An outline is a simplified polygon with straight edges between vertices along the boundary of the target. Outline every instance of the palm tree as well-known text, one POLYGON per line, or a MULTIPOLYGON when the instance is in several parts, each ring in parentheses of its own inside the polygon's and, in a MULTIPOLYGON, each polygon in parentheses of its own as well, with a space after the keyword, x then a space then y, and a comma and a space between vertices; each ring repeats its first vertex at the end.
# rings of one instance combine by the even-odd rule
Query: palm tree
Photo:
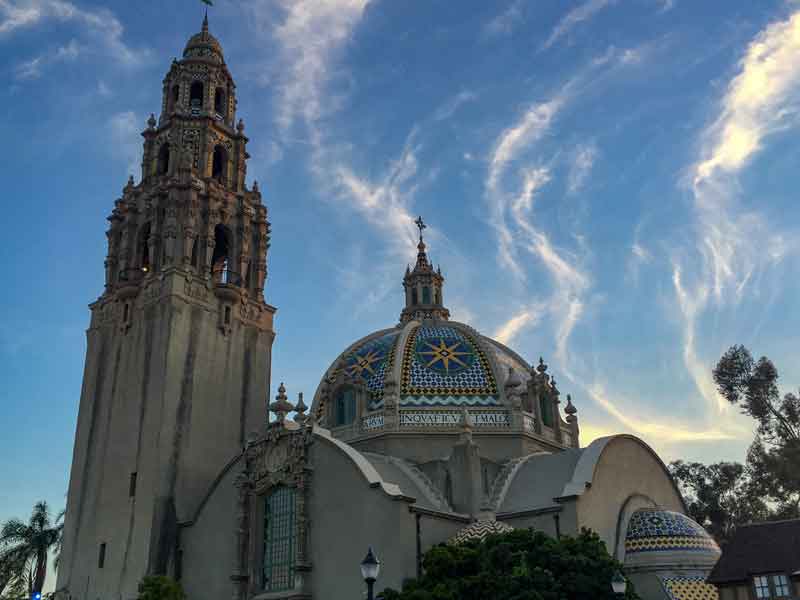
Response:
POLYGON ((18 519, 11 519, 5 522, 0 530, 0 594, 7 585, 17 588, 26 585, 28 594, 41 591, 46 577, 48 557, 51 550, 56 552, 56 566, 60 549, 63 526, 63 511, 52 521, 48 505, 45 501, 39 501, 35 506, 27 524, 18 519))

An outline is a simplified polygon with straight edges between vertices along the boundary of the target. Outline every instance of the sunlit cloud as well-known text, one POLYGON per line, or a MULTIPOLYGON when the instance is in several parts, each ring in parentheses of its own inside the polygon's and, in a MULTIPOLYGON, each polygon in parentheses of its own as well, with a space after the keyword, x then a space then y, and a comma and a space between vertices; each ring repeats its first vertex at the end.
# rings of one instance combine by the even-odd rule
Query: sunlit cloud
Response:
POLYGON ((587 0, 567 13, 556 25, 547 39, 542 45, 542 49, 548 49, 563 37, 568 34, 581 23, 590 19, 596 14, 608 6, 614 4, 616 0, 587 0))
POLYGON ((781 261, 790 252, 789 235, 783 235, 778 226, 768 223, 764 215, 740 205, 737 176, 763 148, 770 135, 796 125, 800 107, 800 10, 786 19, 769 25, 752 40, 740 61, 738 72, 730 81, 720 102, 718 115, 700 135, 702 150, 700 159, 690 167, 689 176, 696 218, 697 250, 702 262, 692 278, 688 276, 689 268, 679 255, 673 270, 673 285, 684 327, 683 352, 685 364, 702 396, 720 412, 727 407, 715 390, 708 374, 708 366, 702 363, 696 348, 696 322, 712 301, 717 306, 735 304, 741 301, 756 273, 781 261))
POLYGON ((624 406, 637 406, 636 410, 625 411, 620 407, 618 402, 609 397, 604 386, 598 382, 586 387, 587 393, 599 406, 631 432, 649 439, 667 442, 712 442, 735 439, 740 431, 731 432, 717 428, 698 429, 680 420, 659 415, 651 420, 641 418, 643 402, 630 403, 625 401, 624 406))
POLYGON ((525 279, 525 273, 517 258, 511 231, 508 226, 506 214, 510 200, 502 185, 502 180, 508 168, 529 145, 538 140, 548 131, 554 118, 566 101, 563 92, 544 102, 532 104, 519 121, 502 132, 495 144, 490 161, 485 185, 489 206, 491 223, 498 235, 498 253, 502 265, 508 268, 520 279, 525 279))
POLYGON ((541 304, 533 304, 522 309, 498 327, 492 335, 493 338, 502 343, 508 345, 524 330, 530 328, 534 327, 540 322, 542 311, 546 308, 541 304))

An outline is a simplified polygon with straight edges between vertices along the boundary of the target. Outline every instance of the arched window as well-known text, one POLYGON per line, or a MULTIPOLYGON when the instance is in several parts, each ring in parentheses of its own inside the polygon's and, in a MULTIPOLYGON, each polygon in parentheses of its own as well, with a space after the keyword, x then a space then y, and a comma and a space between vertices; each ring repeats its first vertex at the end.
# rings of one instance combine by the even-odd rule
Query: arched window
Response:
POLYGON ((542 421, 543 425, 549 427, 553 427, 553 405, 550 399, 546 396, 540 396, 540 408, 542 421))
POLYGON ((226 107, 226 94, 224 89, 220 87, 215 89, 214 104, 214 109, 217 114, 225 118, 227 112, 226 107))
POLYGON ((411 292, 411 296, 412 300, 411 301, 412 305, 417 305, 418 303, 418 295, 416 287, 414 287, 411 292))
POLYGON ((161 146, 158 153, 156 173, 158 175, 163 175, 167 174, 169 170, 170 154, 169 142, 164 142, 161 146))
POLYGON ((345 388, 338 393, 334 404, 333 417, 334 426, 342 426, 351 424, 355 418, 356 399, 354 390, 351 388, 345 388))
POLYGON ((425 306, 431 304, 431 290, 429 286, 423 286, 422 291, 422 302, 425 306))
POLYGON ((212 177, 223 183, 225 183, 228 159, 226 150, 222 145, 217 145, 214 149, 212 159, 212 177))
POLYGON ((204 91, 202 82, 196 81, 192 83, 190 90, 190 105, 193 114, 199 113, 203 105, 203 95, 204 91))
POLYGON ((297 540, 296 531, 295 489, 284 486, 278 486, 268 495, 264 499, 263 561, 262 580, 264 591, 273 592, 288 590, 294 588, 294 577, 297 540))
POLYGON ((140 265, 143 271, 149 271, 151 266, 150 263, 150 246, 151 228, 150 223, 146 223, 141 229, 139 245, 139 251, 140 265))
POLYGON ((227 282, 227 274, 229 258, 231 251, 231 237, 227 228, 221 224, 215 226, 214 235, 215 244, 212 259, 212 269, 215 281, 227 282))
POLYGON ((191 255, 191 265, 196 268, 198 267, 199 253, 199 236, 195 236, 192 248, 191 255))
POLYGON ((171 88, 171 93, 169 99, 168 109, 168 113, 172 113, 175 109, 178 104, 180 95, 180 87, 177 83, 171 88))
POLYGON ((440 291, 437 287, 434 292, 434 301, 436 305, 441 305, 441 295, 440 291))

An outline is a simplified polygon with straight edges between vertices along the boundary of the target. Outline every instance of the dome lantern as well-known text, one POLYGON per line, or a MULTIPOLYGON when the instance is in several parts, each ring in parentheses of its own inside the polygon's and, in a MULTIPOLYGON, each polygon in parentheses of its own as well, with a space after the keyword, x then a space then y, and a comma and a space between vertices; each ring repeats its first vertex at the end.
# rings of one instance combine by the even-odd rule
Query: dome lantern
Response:
POLYGON ((407 268, 403 281, 406 299, 405 307, 402 311, 400 317, 401 324, 414 320, 434 320, 447 321, 449 317, 449 310, 444 307, 442 297, 444 279, 439 268, 435 270, 428 258, 422 232, 427 227, 421 216, 414 222, 419 230, 419 236, 417 260, 413 271, 407 268))

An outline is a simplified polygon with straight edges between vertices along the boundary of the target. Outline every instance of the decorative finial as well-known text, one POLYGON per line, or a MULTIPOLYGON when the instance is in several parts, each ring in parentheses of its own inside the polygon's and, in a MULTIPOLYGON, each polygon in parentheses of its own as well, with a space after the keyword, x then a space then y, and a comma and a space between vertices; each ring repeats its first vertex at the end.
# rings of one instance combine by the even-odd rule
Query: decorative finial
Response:
POLYGON ((253 188, 252 188, 254 192, 258 192, 259 190, 259 186, 257 180, 254 180, 253 184, 253 188))
POLYGON ((515 369, 511 365, 508 368, 508 376, 505 383, 505 388, 508 390, 512 390, 518 387, 523 383, 521 378, 515 369))
POLYGON ((284 422, 286 415, 294 409, 294 408, 288 400, 286 393, 286 389, 282 381, 278 389, 278 393, 274 402, 270 404, 269 409, 275 413, 277 422, 281 424, 284 422))
POLYGON ((423 242, 423 231, 427 226, 424 222, 421 216, 418 216, 418 217, 414 222, 417 226, 419 230, 419 236, 420 244, 424 243, 423 242))
POLYGON ((302 425, 309 417, 303 413, 309 408, 305 405, 303 398, 303 392, 298 393, 298 401, 295 407, 296 414, 294 418, 294 421, 302 425))
POLYGON ((134 178, 132 174, 129 176, 126 188, 130 188, 134 186, 134 178))
POLYGON ((151 113, 149 118, 148 119, 147 124, 149 129, 154 129, 155 127, 157 122, 153 113, 151 113))
POLYGON ((204 20, 203 20, 201 32, 204 34, 208 34, 208 11, 206 7, 205 11, 204 20))
POLYGON ((565 408, 565 413, 570 416, 574 415, 578 412, 574 405, 572 404, 571 395, 567 393, 567 404, 565 408))
POLYGON ((540 355, 539 362, 539 363, 536 369, 540 374, 544 374, 547 370, 548 366, 544 363, 543 359, 540 355))
POLYGON ((244 122, 242 118, 240 118, 237 124, 237 131, 240 135, 244 132, 245 126, 244 122))

